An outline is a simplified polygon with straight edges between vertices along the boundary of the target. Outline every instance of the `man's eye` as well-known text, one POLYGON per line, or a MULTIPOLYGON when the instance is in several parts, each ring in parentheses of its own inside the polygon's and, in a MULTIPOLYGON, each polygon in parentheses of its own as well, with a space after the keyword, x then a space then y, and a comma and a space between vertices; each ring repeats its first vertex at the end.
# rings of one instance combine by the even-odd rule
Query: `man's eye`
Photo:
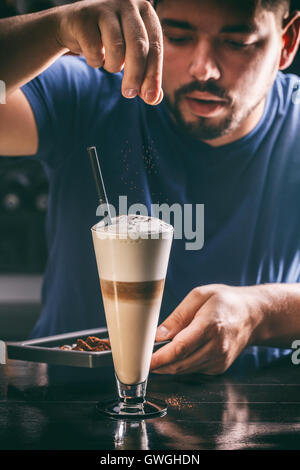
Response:
POLYGON ((192 41, 193 38, 189 37, 174 37, 166 36, 167 40, 171 43, 179 45, 187 43, 192 41))
POLYGON ((244 49, 253 45, 252 43, 244 43, 235 41, 227 40, 224 42, 229 46, 233 48, 240 49, 244 49))

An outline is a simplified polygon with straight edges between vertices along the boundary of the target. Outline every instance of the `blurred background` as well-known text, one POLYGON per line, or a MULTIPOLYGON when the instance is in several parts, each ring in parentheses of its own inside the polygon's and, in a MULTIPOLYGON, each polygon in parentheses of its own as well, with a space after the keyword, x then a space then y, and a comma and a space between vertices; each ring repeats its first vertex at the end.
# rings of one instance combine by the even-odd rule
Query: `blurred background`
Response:
MULTIPOLYGON (((29 159, 0 157, 0 340, 19 340, 26 339, 38 317, 41 307, 41 291, 42 279, 47 259, 47 255, 45 231, 45 218, 47 210, 48 190, 48 183, 42 167, 38 162, 29 159)), ((0 0, 0 18, 15 16, 21 14, 30 13, 72 2, 64 0, 0 0)))
MULTIPOLYGON (((7 340, 21 340, 26 338, 37 319, 41 309, 40 298, 40 292, 43 274, 47 258, 47 254, 44 225, 47 208, 48 184, 41 165, 35 161, 19 158, 0 158, 0 339, 7 340)), ((0 18, 29 13, 72 2, 61 0, 0 0, 0 18)), ((291 68, 285 71, 300 75, 300 52, 291 68)))

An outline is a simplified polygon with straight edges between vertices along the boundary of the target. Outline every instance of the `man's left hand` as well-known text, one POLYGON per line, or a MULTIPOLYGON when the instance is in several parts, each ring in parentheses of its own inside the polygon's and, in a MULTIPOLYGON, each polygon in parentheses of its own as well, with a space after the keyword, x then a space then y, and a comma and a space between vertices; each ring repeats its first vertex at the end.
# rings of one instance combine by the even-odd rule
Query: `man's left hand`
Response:
POLYGON ((150 368, 151 372, 166 374, 183 374, 199 372, 210 375, 216 375, 225 372, 244 348, 252 342, 255 329, 260 322, 263 316, 264 296, 260 286, 234 287, 218 284, 196 287, 188 294, 173 312, 160 326, 157 331, 156 341, 172 340, 153 354, 150 368))

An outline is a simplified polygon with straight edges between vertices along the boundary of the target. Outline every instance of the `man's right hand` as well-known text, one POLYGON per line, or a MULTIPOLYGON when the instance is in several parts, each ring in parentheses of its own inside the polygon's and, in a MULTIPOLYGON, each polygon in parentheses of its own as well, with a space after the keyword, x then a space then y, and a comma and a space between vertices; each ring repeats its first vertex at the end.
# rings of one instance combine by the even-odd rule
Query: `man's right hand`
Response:
POLYGON ((131 90, 131 98, 138 94, 147 104, 156 105, 162 100, 163 94, 161 89, 162 71, 162 32, 159 20, 151 4, 146 0, 83 0, 77 2, 52 8, 41 12, 9 18, 0 19, 0 44, 9 44, 9 47, 0 47, 0 79, 6 83, 6 105, 1 105, 0 122, 0 155, 13 156, 34 155, 38 148, 38 132, 34 114, 27 99, 20 88, 40 74, 56 60, 69 50, 74 53, 81 54, 85 57, 88 64, 93 67, 103 67, 109 72, 119 72, 124 67, 124 74, 122 82, 122 95, 129 97, 126 90, 131 90))
POLYGON ((84 0, 79 2, 62 6, 57 9, 58 19, 57 41, 63 47, 74 53, 83 55, 90 66, 98 68, 103 66, 107 71, 113 73, 120 72, 124 68, 124 74, 122 84, 122 94, 129 99, 138 95, 148 104, 157 104, 162 100, 163 94, 161 87, 163 44, 162 32, 159 20, 154 9, 147 0, 84 0))

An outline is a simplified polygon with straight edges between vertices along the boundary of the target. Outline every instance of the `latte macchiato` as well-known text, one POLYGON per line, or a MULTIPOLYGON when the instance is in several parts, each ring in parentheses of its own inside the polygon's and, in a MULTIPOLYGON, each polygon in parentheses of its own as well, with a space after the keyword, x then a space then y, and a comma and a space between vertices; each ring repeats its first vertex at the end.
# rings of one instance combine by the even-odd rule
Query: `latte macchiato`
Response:
POLYGON ((99 276, 114 364, 116 374, 120 382, 130 385, 144 382, 148 376, 151 358, 159 315, 173 234, 173 227, 158 219, 144 216, 130 215, 113 218, 111 225, 106 226, 101 222, 93 227, 92 231, 99 276))

